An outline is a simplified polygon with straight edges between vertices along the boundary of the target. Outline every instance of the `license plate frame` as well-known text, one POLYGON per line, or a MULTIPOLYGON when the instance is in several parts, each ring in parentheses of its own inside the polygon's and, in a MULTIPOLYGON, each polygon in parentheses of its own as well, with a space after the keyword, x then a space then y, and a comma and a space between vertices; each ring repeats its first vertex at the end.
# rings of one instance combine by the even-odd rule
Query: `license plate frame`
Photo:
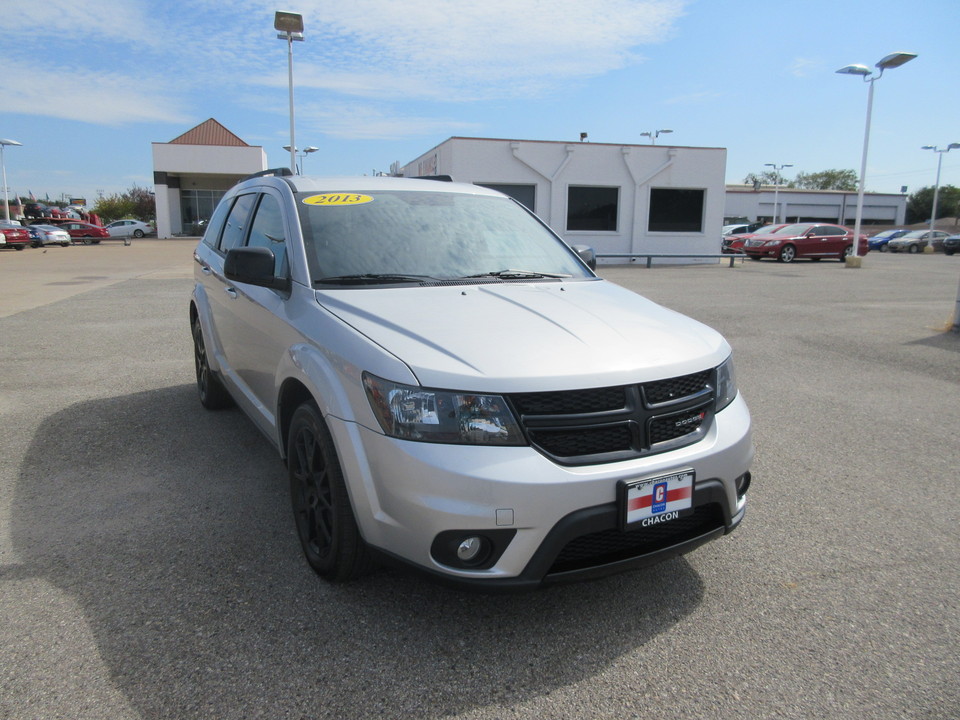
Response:
POLYGON ((618 486, 618 507, 619 522, 621 530, 633 530, 645 527, 649 527, 690 515, 693 511, 693 497, 696 484, 695 470, 684 469, 649 478, 627 481, 619 481, 618 486))

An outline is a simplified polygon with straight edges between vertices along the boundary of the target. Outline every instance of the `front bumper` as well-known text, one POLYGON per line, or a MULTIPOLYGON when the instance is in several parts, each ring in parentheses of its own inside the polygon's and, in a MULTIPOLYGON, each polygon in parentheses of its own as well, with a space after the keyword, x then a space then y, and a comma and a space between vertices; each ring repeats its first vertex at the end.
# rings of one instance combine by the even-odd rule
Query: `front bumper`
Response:
POLYGON ((360 531, 368 544, 384 556, 411 565, 457 585, 510 590, 599 575, 648 564, 688 551, 735 528, 744 515, 746 501, 744 492, 753 455, 749 413, 740 396, 715 418, 709 432, 701 442, 672 451, 623 462, 571 467, 557 465, 530 447, 486 447, 447 445, 398 441, 353 423, 327 418, 337 445, 360 531), (693 514, 648 529, 619 531, 618 483, 653 477, 685 468, 696 472, 693 514), (492 562, 476 569, 457 567, 438 560, 435 541, 444 534, 491 534, 505 539, 492 562))

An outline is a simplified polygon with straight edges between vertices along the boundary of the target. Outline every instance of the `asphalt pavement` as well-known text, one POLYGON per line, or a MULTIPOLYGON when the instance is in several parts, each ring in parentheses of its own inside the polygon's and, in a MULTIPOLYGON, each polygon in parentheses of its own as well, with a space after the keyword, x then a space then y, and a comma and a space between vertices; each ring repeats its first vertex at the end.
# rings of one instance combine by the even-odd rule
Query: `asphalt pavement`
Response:
POLYGON ((734 347, 739 383, 753 414, 757 455, 747 515, 738 531, 677 560, 598 581, 503 597, 458 592, 398 570, 381 570, 355 583, 332 587, 312 574, 302 558, 290 515, 283 464, 240 411, 205 412, 196 398, 188 317, 193 242, 184 240, 142 241, 0 253, 2 366, 0 384, 0 718, 458 718, 475 720, 501 718, 960 718, 960 490, 960 336, 948 331, 957 299, 960 257, 869 254, 860 270, 831 261, 678 267, 603 267, 603 276, 721 330, 734 347))

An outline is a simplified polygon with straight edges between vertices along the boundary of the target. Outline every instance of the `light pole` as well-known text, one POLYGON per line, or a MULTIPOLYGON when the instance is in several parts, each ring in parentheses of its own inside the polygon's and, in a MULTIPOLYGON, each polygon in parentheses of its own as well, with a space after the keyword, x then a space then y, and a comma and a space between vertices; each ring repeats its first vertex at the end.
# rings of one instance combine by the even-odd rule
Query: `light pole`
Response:
POLYGON ((288 44, 289 109, 290 121, 290 168, 292 173, 296 173, 295 126, 293 83, 293 41, 303 41, 303 22, 302 15, 294 13, 277 11, 275 15, 275 28, 278 32, 277 38, 287 40, 288 44))
POLYGON ((648 132, 642 132, 640 136, 650 137, 652 146, 656 144, 656 138, 661 134, 666 134, 674 132, 670 129, 659 129, 654 131, 648 132))
POLYGON ((862 262, 858 254, 865 182, 866 167, 869 143, 874 86, 874 82, 882 76, 884 70, 896 68, 917 57, 916 53, 898 52, 886 56, 876 63, 875 67, 879 69, 879 73, 874 77, 873 72, 866 66, 859 64, 848 65, 836 71, 840 74, 848 74, 861 76, 865 82, 869 83, 868 99, 858 192, 858 197, 851 256, 846 257, 846 267, 860 267, 862 262))
MULTIPOLYGON (((318 151, 320 148, 313 146, 309 146, 302 151, 302 152, 296 149, 296 153, 300 158, 299 174, 304 174, 305 155, 318 151)), ((291 146, 287 145, 282 149, 289 151, 291 146)))
POLYGON ((777 165, 773 163, 765 163, 765 165, 774 168, 775 176, 775 186, 774 209, 772 223, 777 224, 778 202, 778 191, 781 178, 781 170, 788 167, 793 167, 793 164, 785 164, 777 165))
POLYGON ((3 152, 6 146, 22 146, 22 143, 9 139, 0 139, 0 167, 2 167, 2 174, 4 201, 5 217, 6 222, 10 220, 9 211, 9 202, 7 182, 5 168, 5 160, 3 152))
POLYGON ((930 224, 930 240, 924 249, 924 253, 933 253, 933 232, 935 228, 935 223, 938 200, 938 194, 941 171, 941 167, 943 155, 953 149, 960 148, 960 143, 950 143, 946 148, 942 149, 932 145, 922 146, 922 149, 932 150, 938 154, 938 163, 930 224))

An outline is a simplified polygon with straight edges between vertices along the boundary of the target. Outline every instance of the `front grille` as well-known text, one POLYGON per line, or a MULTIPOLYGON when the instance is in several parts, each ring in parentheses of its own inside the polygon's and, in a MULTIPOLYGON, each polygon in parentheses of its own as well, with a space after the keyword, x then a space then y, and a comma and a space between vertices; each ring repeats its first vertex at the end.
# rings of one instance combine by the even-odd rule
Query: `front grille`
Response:
POLYGON ((515 394, 509 398, 533 446, 549 457, 563 464, 581 464, 618 461, 662 452, 696 442, 703 437, 711 423, 715 381, 713 369, 696 373, 639 384, 581 390, 515 394))
POLYGON ((567 543, 555 559, 548 574, 576 571, 601 565, 640 557, 698 537, 724 527, 723 511, 718 504, 707 504, 696 507, 691 515, 649 527, 625 531, 611 529, 581 536, 567 543))

